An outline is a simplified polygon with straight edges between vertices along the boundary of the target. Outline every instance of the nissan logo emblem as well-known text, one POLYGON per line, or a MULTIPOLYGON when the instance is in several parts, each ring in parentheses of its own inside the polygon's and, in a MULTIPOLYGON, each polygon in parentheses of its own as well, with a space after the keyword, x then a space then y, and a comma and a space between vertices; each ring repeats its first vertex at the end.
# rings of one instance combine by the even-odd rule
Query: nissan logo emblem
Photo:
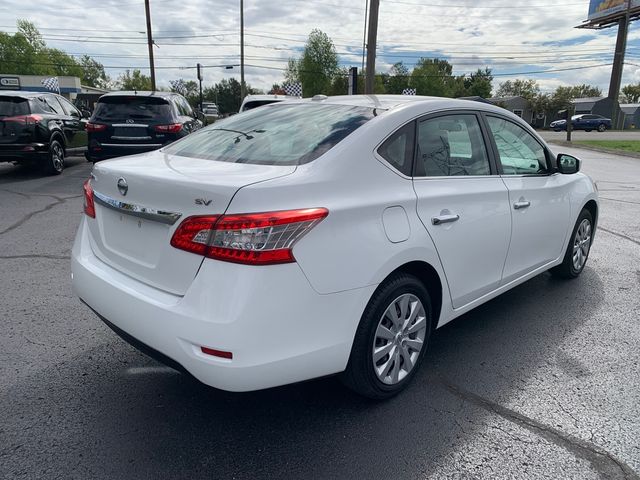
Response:
POLYGON ((126 178, 120 177, 117 181, 117 187, 120 194, 124 196, 127 194, 128 190, 128 185, 125 179, 126 178))

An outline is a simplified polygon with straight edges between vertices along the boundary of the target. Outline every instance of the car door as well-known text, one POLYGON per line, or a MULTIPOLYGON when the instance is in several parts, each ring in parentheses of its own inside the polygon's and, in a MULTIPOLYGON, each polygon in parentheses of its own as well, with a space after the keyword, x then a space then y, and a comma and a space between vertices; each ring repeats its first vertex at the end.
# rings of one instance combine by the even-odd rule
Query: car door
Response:
POLYGON ((434 242, 445 271, 454 308, 462 307, 499 286, 510 240, 511 222, 508 191, 491 161, 478 114, 460 112, 428 117, 418 122, 413 184, 417 197, 417 209, 419 217, 434 242))
POLYGON ((525 128, 508 119, 492 115, 485 116, 502 179, 508 190, 512 221, 511 243, 505 264, 502 283, 505 284, 557 259, 561 255, 570 219, 570 195, 567 185, 570 180, 569 176, 556 173, 553 164, 550 152, 525 128))
POLYGON ((69 138, 68 148, 81 148, 86 147, 88 142, 86 128, 86 120, 82 118, 82 114, 77 108, 64 98, 60 96, 56 97, 62 106, 63 109, 68 118, 65 121, 65 125, 69 131, 69 138))

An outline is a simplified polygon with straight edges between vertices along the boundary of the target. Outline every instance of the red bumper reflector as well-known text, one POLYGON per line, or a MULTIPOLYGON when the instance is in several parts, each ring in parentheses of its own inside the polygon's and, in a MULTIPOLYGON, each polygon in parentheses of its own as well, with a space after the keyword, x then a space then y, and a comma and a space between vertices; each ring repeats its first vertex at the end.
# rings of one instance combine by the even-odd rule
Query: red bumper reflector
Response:
POLYGON ((232 352, 228 352, 209 348, 204 346, 200 348, 202 352, 208 355, 228 359, 232 359, 233 355, 232 356, 232 352))

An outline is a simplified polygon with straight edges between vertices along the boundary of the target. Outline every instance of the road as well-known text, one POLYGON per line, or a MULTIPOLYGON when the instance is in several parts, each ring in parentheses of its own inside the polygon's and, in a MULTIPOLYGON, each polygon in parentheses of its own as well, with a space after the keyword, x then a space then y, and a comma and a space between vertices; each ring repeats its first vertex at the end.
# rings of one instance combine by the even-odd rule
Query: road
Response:
POLYGON ((82 212, 81 184, 90 172, 88 163, 74 158, 61 177, 45 177, 11 166, 0 166, 0 269, 3 288, 0 297, 0 478, 54 479, 160 478, 277 479, 301 478, 462 479, 537 478, 559 479, 640 478, 640 164, 640 160, 577 150, 557 148, 584 158, 583 169, 596 180, 603 199, 600 226, 588 265, 579 280, 562 282, 545 273, 454 321, 436 333, 425 363, 407 392, 385 403, 368 402, 343 389, 335 377, 255 393, 233 394, 211 389, 154 362, 118 339, 70 291, 69 253, 82 212))

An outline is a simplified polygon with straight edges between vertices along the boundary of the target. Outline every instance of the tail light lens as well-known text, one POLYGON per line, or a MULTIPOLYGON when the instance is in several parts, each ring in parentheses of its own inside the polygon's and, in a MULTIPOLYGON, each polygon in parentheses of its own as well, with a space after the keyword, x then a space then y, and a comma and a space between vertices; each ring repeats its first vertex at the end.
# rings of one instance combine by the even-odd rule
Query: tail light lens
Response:
POLYGON ((177 248, 218 260, 253 265, 267 265, 296 262, 291 250, 297 241, 328 215, 328 210, 323 208, 308 209, 221 216, 199 216, 186 218, 173 235, 171 245, 177 248))
POLYGON ((84 213, 91 218, 95 218, 96 214, 95 213, 95 205, 94 201, 93 190, 90 183, 90 179, 88 179, 83 183, 84 199, 84 213))
POLYGON ((181 131, 182 129, 182 124, 178 123, 173 124, 163 125, 158 125, 154 126, 154 128, 156 132, 165 133, 177 133, 181 131))
POLYGON ((34 114, 28 115, 22 115, 2 118, 4 122, 24 123, 26 125, 34 125, 40 122, 43 118, 42 116, 34 114))
POLYGON ((102 124, 90 123, 90 122, 86 124, 86 131, 89 132, 101 132, 106 130, 107 129, 107 125, 106 124, 102 124))

